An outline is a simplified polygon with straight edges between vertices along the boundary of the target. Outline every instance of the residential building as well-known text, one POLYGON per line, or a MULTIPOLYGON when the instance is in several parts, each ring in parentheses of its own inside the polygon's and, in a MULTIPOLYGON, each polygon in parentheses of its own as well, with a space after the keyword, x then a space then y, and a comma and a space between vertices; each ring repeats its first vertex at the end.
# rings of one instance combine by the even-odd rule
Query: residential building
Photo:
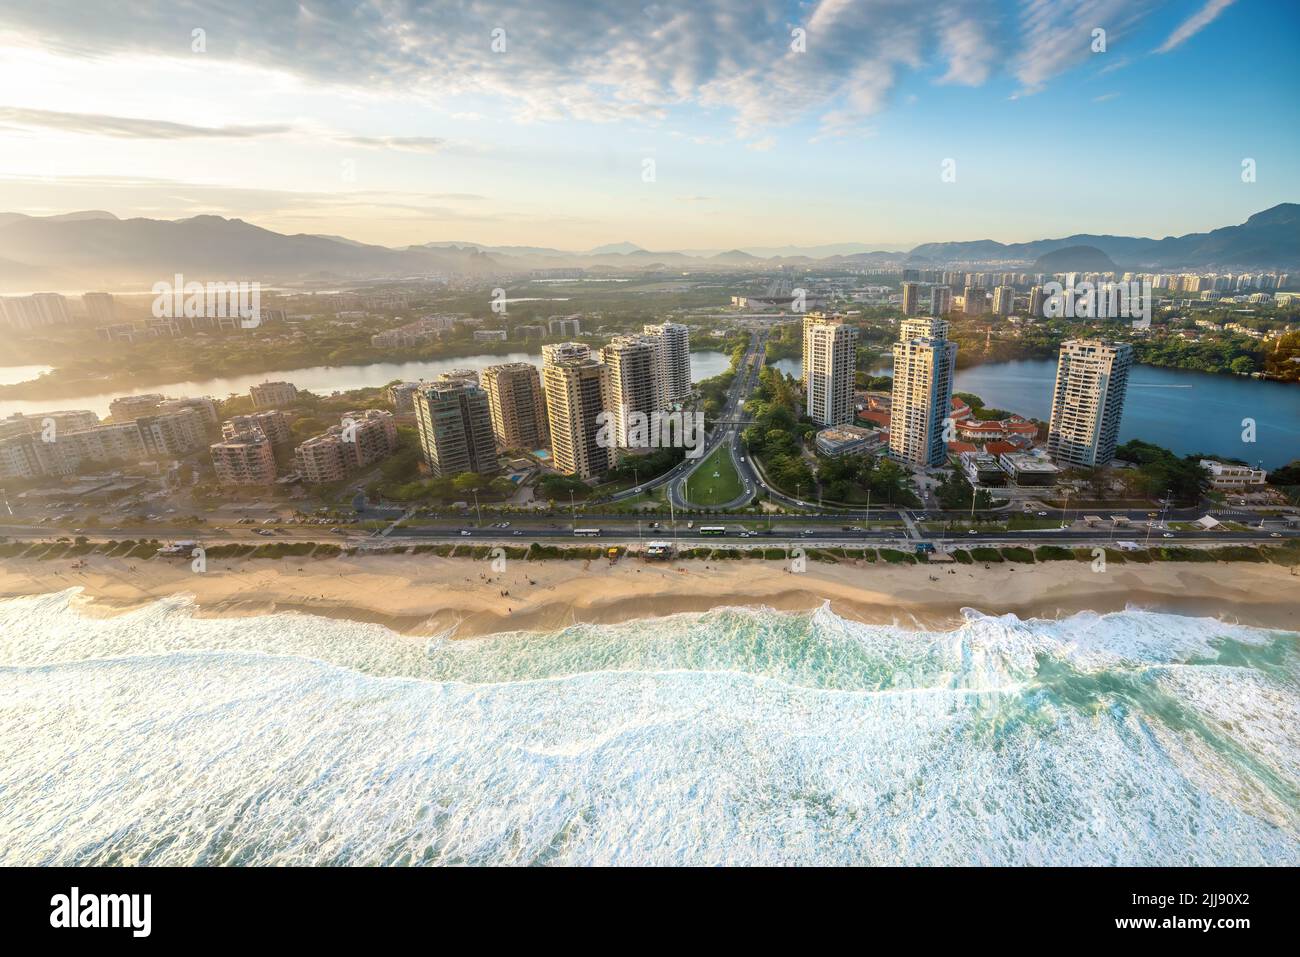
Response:
POLYGON ((1010 316, 1013 312, 1015 295, 1014 288, 1008 285, 1002 285, 994 288, 993 301, 993 314, 1002 317, 1010 316))
POLYGON ((821 426, 851 425, 854 417, 853 392, 855 384, 857 349, 859 335, 857 327, 845 323, 842 317, 810 312, 803 319, 803 378, 806 396, 806 414, 821 426))
POLYGON ((918 467, 936 467, 946 462, 945 419, 950 417, 957 345, 947 339, 948 321, 936 318, 915 318, 900 323, 900 341, 893 346, 893 378, 890 425, 890 451, 892 456, 918 467))
POLYGON ((210 445, 210 451, 218 482, 223 485, 256 486, 273 485, 276 479, 276 461, 272 442, 260 429, 251 428, 227 434, 223 441, 210 445))
POLYGON ((1089 467, 1107 465, 1114 457, 1125 400, 1128 378, 1133 360, 1131 346, 1125 343, 1113 343, 1095 339, 1064 341, 1060 350, 1048 435, 1048 451, 1058 464, 1089 467))
POLYGON ((545 344, 540 348, 543 360, 543 366, 576 359, 586 359, 591 357, 590 347, 580 342, 560 342, 562 343, 545 344))
POLYGON ((643 326, 643 333, 655 340, 657 351, 657 365, 656 374, 660 393, 658 403, 660 409, 670 409, 674 404, 686 401, 692 393, 689 335, 689 328, 684 324, 669 322, 658 324, 647 324, 643 326))
POLYGON ((302 478, 309 484, 325 484, 343 480, 352 470, 368 466, 392 454, 397 446, 396 424, 391 413, 380 410, 346 412, 339 425, 331 427, 327 432, 307 440, 295 449, 295 465, 302 478))
POLYGON ((474 341, 507 341, 508 337, 508 332, 504 329, 493 329, 489 330, 476 330, 472 333, 474 341))
POLYGON ((902 311, 905 316, 914 316, 920 314, 920 291, 921 287, 919 282, 902 282, 902 311))
POLYGON ((606 409, 611 416, 616 447, 625 448, 629 446, 629 434, 635 425, 639 415, 647 422, 651 414, 660 408, 658 383, 656 373, 658 366, 658 349, 656 340, 645 336, 616 336, 601 351, 602 360, 608 369, 608 388, 606 409))
POLYGON ((585 479, 606 472, 611 464, 610 449, 598 441, 601 429, 600 414, 607 406, 609 371, 606 365, 590 357, 573 357, 545 363, 541 369, 551 435, 552 465, 559 472, 585 479))
POLYGON ((82 302, 86 309, 89 321, 96 324, 113 324, 116 320, 114 297, 110 294, 101 292, 87 292, 82 295, 82 302))
POLYGON ((931 288, 931 295, 930 310, 932 316, 939 317, 945 315, 951 310, 951 287, 946 285, 938 285, 931 288))
POLYGON ((549 447, 550 441, 545 398, 538 369, 529 362, 514 362, 485 367, 481 375, 482 387, 487 396, 492 429, 498 443, 505 449, 539 450, 549 447))
POLYGON ((112 400, 109 407, 110 417, 116 421, 130 420, 156 411, 165 398, 162 394, 139 394, 119 397, 112 400))
POLYGON ((421 446, 425 460, 435 475, 442 477, 468 472, 491 473, 499 468, 488 393, 474 380, 449 374, 419 388, 414 400, 417 424, 421 446))
POLYGON ((292 383, 281 381, 266 381, 258 385, 253 385, 250 389, 250 395, 255 408, 274 408, 294 404, 297 400, 298 390, 292 383))
POLYGON ((415 397, 423 382, 402 382, 389 387, 388 392, 389 401, 393 404, 395 413, 400 416, 415 416, 415 397))
POLYGON ((579 314, 565 317, 551 317, 547 324, 549 336, 575 336, 581 334, 581 324, 579 314))
POLYGON ((259 432, 274 446, 291 445, 293 438, 288 414, 278 410, 267 410, 246 415, 236 415, 222 424, 222 438, 230 439, 249 431, 259 432))

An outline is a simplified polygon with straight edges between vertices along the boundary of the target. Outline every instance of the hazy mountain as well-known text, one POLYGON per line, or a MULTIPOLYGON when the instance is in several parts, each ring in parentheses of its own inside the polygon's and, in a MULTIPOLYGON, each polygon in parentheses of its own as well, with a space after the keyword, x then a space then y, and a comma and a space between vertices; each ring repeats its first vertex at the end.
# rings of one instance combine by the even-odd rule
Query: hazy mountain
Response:
POLYGON ((639 252, 644 252, 643 248, 629 242, 625 241, 619 243, 609 244, 600 246, 588 251, 589 255, 616 254, 625 254, 639 252))
POLYGON ((1284 203, 1251 216, 1244 224, 1219 228, 1210 232, 1158 239, 1086 234, 1015 244, 1005 244, 990 240, 922 244, 911 251, 908 260, 927 263, 1016 261, 1031 262, 1048 253, 1071 246, 1089 246, 1099 250, 1123 268, 1177 269, 1202 267, 1293 268, 1300 264, 1300 204, 1284 203))
MULTIPOLYGON (((434 273, 491 274, 502 270, 491 257, 476 250, 399 250, 320 236, 279 234, 236 219, 202 216, 177 221, 91 217, 29 218, 0 221, 0 259, 10 259, 41 271, 53 269, 70 278, 73 284, 98 285, 158 281, 178 272, 193 280, 265 280, 307 277, 342 278, 425 275, 434 273)), ((6 280, 7 287, 31 288, 31 282, 11 276, 6 280)))
POLYGON ((1105 253, 1093 246, 1080 245, 1060 248, 1044 254, 1036 259, 1032 267, 1036 272, 1053 273, 1073 271, 1090 272, 1113 272, 1116 268, 1115 263, 1105 253))
MULTIPOLYGON (((809 253, 854 246, 778 247, 784 255, 762 257, 762 250, 736 248, 720 252, 649 251, 626 241, 579 252, 532 246, 491 246, 467 242, 441 241, 395 249, 333 236, 277 233, 239 220, 206 215, 179 220, 121 219, 99 210, 44 217, 0 212, 0 288, 8 291, 149 284, 179 272, 191 280, 287 280, 310 278, 329 280, 440 275, 501 276, 550 269, 590 269, 602 272, 797 268, 866 268, 898 263, 1013 262, 1028 264, 1069 247, 1090 247, 1087 262, 1118 264, 1119 269, 1250 268, 1300 269, 1300 205, 1287 203, 1253 215, 1243 224, 1185 236, 1158 239, 1084 235, 1014 244, 990 241, 923 244, 907 254, 883 250, 815 255, 809 253)), ((1070 261, 1061 270, 1109 270, 1115 266, 1076 263, 1075 252, 1045 262, 1070 261)))

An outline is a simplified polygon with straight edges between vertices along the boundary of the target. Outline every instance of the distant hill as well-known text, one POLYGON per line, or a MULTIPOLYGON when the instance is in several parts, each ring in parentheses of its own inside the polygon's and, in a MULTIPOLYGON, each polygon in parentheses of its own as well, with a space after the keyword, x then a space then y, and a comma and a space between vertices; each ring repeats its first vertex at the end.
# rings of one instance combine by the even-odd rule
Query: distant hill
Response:
POLYGON ((1157 239, 1085 234, 1025 243, 1005 244, 990 240, 922 244, 908 254, 909 261, 930 263, 1015 261, 1032 262, 1044 255, 1067 247, 1088 246, 1099 250, 1122 268, 1172 269, 1208 267, 1231 268, 1294 268, 1300 265, 1300 204, 1284 203, 1250 216, 1244 224, 1224 227, 1209 232, 1157 239))
POLYGON ((1014 244, 985 241, 922 244, 906 254, 885 250, 842 252, 855 244, 780 248, 786 255, 759 256, 761 250, 734 248, 723 252, 647 250, 625 241, 582 252, 532 246, 496 246, 443 240, 401 248, 384 247, 337 236, 278 233, 240 220, 207 215, 178 220, 120 219, 105 211, 82 211, 43 218, 0 212, 0 291, 149 284, 178 272, 195 281, 242 279, 269 281, 308 278, 330 280, 441 275, 464 277, 499 276, 551 269, 589 269, 604 273, 832 267, 895 267, 906 261, 915 264, 1022 262, 1043 271, 1107 271, 1120 269, 1277 268, 1300 272, 1300 205, 1288 203, 1254 214, 1243 224, 1185 236, 1157 239, 1085 235, 1014 244))
POLYGON ((1079 245, 1064 247, 1042 255, 1033 263, 1033 269, 1040 272, 1053 273, 1072 271, 1095 272, 1112 272, 1116 270, 1116 264, 1105 253, 1093 246, 1079 245))

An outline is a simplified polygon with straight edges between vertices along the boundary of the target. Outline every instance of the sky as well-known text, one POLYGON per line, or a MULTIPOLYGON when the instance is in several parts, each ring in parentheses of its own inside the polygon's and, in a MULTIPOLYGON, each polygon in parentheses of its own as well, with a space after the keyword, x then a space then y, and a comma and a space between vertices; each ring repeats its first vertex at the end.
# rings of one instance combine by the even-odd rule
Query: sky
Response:
POLYGON ((820 0, 685 0, 681 2, 332 0, 150 3, 130 0, 0 0, 0 211, 47 215, 87 209, 166 219, 216 213, 283 232, 336 235, 391 246, 446 241, 584 249, 626 240, 650 250, 859 243, 905 249, 925 241, 992 239, 1011 242, 1089 232, 1160 237, 1231 225, 1278 203, 1300 200, 1299 5, 1291 0, 820 0))

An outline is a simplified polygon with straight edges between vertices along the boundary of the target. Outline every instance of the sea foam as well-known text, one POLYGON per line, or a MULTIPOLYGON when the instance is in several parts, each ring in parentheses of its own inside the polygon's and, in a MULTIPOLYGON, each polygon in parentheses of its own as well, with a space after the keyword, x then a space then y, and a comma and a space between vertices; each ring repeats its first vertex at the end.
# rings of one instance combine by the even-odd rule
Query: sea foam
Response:
POLYGON ((920 631, 842 620, 827 607, 801 614, 746 608, 464 641, 410 638, 376 625, 293 614, 200 619, 189 602, 172 598, 111 617, 85 615, 76 592, 0 601, 0 864, 820 863, 825 864, 1295 864, 1300 862, 1300 751, 1297 636, 1139 610, 1045 621, 969 613, 952 631, 920 631))

